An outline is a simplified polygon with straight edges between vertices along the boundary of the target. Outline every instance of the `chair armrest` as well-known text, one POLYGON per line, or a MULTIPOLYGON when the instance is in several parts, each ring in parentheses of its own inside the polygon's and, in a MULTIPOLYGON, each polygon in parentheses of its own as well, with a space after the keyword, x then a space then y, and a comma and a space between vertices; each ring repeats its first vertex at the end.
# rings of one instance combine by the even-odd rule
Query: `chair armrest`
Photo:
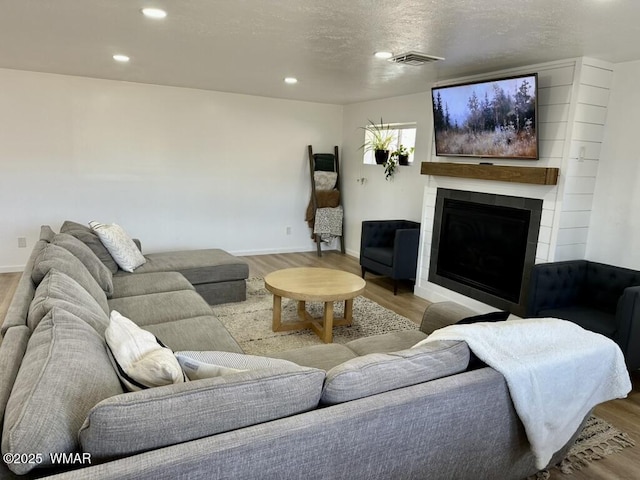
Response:
POLYGON ((629 370, 637 370, 640 366, 640 286, 633 286, 625 289, 618 302, 616 313, 616 322, 618 327, 614 339, 624 353, 626 362, 629 370))
POLYGON ((573 260, 575 261, 553 262, 534 265, 531 272, 526 317, 537 317, 540 311, 553 308, 561 308, 576 304, 580 296, 581 289, 586 276, 586 268, 587 264, 585 260, 573 260))
POLYGON ((416 274, 420 229, 400 229, 396 230, 395 235, 393 254, 393 278, 414 279, 416 274))

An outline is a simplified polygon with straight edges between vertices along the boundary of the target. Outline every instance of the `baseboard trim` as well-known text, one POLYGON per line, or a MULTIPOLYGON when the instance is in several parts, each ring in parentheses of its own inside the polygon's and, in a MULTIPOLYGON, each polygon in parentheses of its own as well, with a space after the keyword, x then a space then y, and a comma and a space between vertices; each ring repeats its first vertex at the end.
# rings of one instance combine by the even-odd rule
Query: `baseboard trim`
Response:
POLYGON ((25 265, 20 265, 18 266, 0 266, 0 273, 12 273, 23 272, 25 267, 25 265))

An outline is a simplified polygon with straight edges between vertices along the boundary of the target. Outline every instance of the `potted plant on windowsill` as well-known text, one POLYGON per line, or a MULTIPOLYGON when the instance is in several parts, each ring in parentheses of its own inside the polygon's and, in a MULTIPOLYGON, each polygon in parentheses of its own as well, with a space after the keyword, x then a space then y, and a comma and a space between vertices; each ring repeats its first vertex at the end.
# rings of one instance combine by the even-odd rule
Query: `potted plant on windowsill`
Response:
POLYGON ((394 135, 389 126, 384 124, 382 118, 381 119, 380 124, 375 124, 373 121, 369 120, 369 124, 365 127, 360 127, 367 132, 364 144, 360 148, 366 152, 369 151, 373 151, 377 164, 385 164, 389 158, 389 147, 394 139, 394 135))
POLYGON ((404 145, 400 144, 397 149, 391 153, 391 158, 396 157, 399 165, 408 166, 409 162, 409 155, 413 153, 415 149, 414 147, 407 149, 404 145))

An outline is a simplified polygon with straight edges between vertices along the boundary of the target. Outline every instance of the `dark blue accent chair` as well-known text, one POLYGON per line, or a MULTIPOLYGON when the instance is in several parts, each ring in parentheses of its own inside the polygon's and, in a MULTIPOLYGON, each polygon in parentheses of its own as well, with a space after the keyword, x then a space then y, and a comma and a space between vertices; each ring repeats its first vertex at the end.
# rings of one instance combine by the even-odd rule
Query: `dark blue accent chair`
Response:
POLYGON ((620 347, 624 355, 629 370, 640 369, 640 271, 584 260, 575 260, 537 264, 532 270, 527 307, 527 317, 553 317, 572 321, 586 329, 606 336, 614 340, 620 347))
POLYGON ((397 294, 398 280, 409 280, 415 283, 419 243, 420 223, 406 220, 373 220, 362 222, 360 261, 363 279, 366 271, 389 277, 393 280, 394 290, 394 295, 397 294))

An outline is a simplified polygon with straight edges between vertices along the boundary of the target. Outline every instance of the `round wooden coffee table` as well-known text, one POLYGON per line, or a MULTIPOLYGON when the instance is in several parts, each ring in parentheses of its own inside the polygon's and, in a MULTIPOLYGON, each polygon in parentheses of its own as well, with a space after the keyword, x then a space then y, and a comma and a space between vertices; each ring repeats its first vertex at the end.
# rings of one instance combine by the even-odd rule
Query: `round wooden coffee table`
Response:
POLYGON ((264 280, 266 289, 273 294, 273 331, 286 331, 310 328, 326 343, 331 343, 333 336, 333 326, 349 325, 352 321, 353 305, 353 299, 364 291, 366 282, 358 276, 344 271, 325 268, 309 268, 304 267, 279 270, 267 275, 264 280), (301 321, 281 323, 282 308, 281 303, 282 297, 298 300, 298 315, 301 321), (306 310, 305 305, 306 301, 313 301, 324 302, 324 311, 321 325, 319 320, 312 317, 306 310), (344 301, 344 317, 334 318, 333 305, 334 301, 344 301))

